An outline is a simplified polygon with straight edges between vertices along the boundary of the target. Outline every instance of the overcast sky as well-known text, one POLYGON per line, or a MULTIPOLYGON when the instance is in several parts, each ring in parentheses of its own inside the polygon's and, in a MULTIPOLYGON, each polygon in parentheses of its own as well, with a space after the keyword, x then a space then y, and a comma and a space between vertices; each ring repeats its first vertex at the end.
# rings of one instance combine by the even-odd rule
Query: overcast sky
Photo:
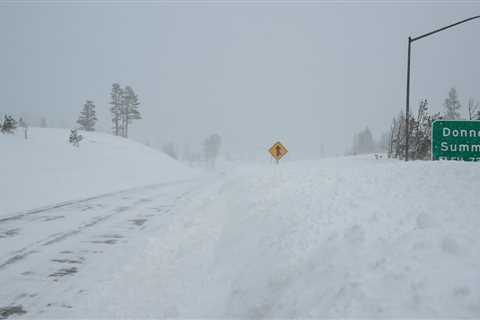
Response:
MULTIPOLYGON (((369 125, 376 136, 388 129, 392 118, 405 104, 407 38, 480 13, 480 5, 473 2, 352 2, 341 3, 304 1, 218 2, 106 2, 98 3, 77 1, 73 4, 49 2, 17 4, 0 0, 0 87, 2 91, 0 114, 8 112, 34 119, 45 116, 51 125, 72 127, 85 100, 90 99, 96 103, 100 130, 109 131, 111 125, 108 112, 109 93, 113 82, 132 86, 140 97, 143 119, 132 124, 131 137, 139 141, 160 144, 173 139, 180 147, 188 143, 194 149, 207 134, 219 133, 230 153, 262 152, 278 139, 285 143, 293 159, 315 156, 323 143, 328 154, 343 154, 351 143, 353 133, 369 125)), ((416 109, 421 98, 428 98, 432 111, 439 111, 450 87, 455 86, 463 103, 470 97, 480 100, 480 20, 465 24, 413 44, 411 108, 416 109)))

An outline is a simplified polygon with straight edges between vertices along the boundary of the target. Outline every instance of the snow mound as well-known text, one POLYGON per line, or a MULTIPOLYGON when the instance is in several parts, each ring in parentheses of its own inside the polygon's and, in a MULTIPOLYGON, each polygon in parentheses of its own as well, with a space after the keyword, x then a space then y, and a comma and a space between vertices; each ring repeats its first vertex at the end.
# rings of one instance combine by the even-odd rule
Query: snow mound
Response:
POLYGON ((344 317, 369 318, 480 317, 480 196, 480 169, 476 163, 404 162, 351 157, 347 158, 238 169, 223 180, 197 194, 176 210, 177 214, 167 231, 152 238, 149 246, 117 273, 109 288, 92 297, 82 312, 119 317, 179 317, 264 318, 344 317))
POLYGON ((195 172, 156 150, 130 140, 102 133, 79 131, 84 137, 78 149, 67 142, 71 131, 64 129, 30 128, 28 141, 23 138, 23 131, 19 129, 15 135, 0 135, 0 148, 2 152, 0 164, 1 179, 0 188, 0 217, 16 212, 76 199, 152 184, 162 183, 192 178, 195 172))

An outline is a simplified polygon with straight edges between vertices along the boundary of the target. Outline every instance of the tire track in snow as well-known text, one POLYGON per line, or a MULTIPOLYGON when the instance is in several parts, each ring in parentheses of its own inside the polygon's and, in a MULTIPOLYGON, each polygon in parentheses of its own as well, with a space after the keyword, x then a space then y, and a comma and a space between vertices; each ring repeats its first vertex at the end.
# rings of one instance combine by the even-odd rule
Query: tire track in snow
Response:
MULTIPOLYGON (((75 229, 65 232, 53 233, 42 239, 38 240, 12 252, 3 257, 3 263, 0 263, 0 270, 12 264, 20 261, 32 254, 36 252, 38 248, 60 242, 78 234, 85 230, 94 226, 106 220, 115 214, 124 212, 128 212, 131 207, 121 206, 113 209, 113 213, 101 217, 97 216, 88 222, 75 229)), ((179 180, 167 183, 156 184, 133 188, 104 194, 77 200, 63 202, 50 206, 19 213, 12 216, 0 219, 0 224, 10 222, 17 221, 29 216, 47 212, 54 211, 60 208, 66 208, 70 207, 75 208, 75 206, 92 201, 102 199, 117 198, 122 196, 134 194, 138 192, 145 191, 174 186, 191 182, 195 180, 190 179, 188 180, 179 180)), ((175 201, 181 198, 184 194, 174 197, 175 201)), ((136 203, 138 206, 142 203, 136 203)), ((106 209, 110 212, 112 210, 106 209)), ((54 219, 50 221, 56 221, 54 219)), ((140 194, 140 196, 145 197, 140 194)))
MULTIPOLYGON (((119 239, 125 239, 121 242, 130 242, 130 237, 135 242, 137 238, 135 231, 142 232, 154 232, 169 221, 164 218, 173 214, 173 208, 196 190, 204 185, 204 180, 193 179, 171 183, 159 184, 142 188, 136 188, 129 192, 117 192, 110 195, 93 197, 92 201, 105 198, 101 207, 96 206, 96 202, 93 210, 86 214, 81 212, 82 208, 90 204, 86 199, 73 202, 68 205, 57 206, 49 210, 36 210, 35 213, 45 212, 51 216, 59 212, 50 212, 62 207, 71 212, 65 218, 73 218, 60 223, 52 222, 57 230, 51 230, 42 237, 33 238, 34 242, 25 243, 15 251, 11 252, 5 257, 0 257, 0 274, 7 291, 0 295, 0 300, 4 300, 0 307, 18 305, 22 305, 27 314, 34 315, 43 312, 43 308, 55 306, 61 306, 66 297, 71 295, 76 296, 76 291, 64 290, 78 279, 77 271, 84 274, 92 271, 91 267, 97 259, 104 262, 108 257, 110 251, 103 253, 103 248, 99 252, 79 250, 91 243, 98 245, 110 244, 103 239, 106 235, 115 234, 115 243, 119 239), (23 292, 34 293, 34 296, 26 295, 19 301, 10 300, 15 295, 23 292), (32 281, 44 283, 41 288, 29 287, 23 287, 24 280, 27 285, 32 281), (21 268, 35 266, 35 272, 29 271, 28 278, 19 276, 27 275, 21 268), (81 261, 82 267, 69 265, 69 261, 81 261), (57 252, 64 253, 69 252, 71 256, 57 258, 57 252), (102 252, 103 258, 95 255, 102 252), (66 261, 61 266, 57 265, 62 261, 66 261), (22 285, 17 286, 18 281, 22 281, 22 285), (53 287, 49 282, 56 283, 53 287), (89 259, 91 263, 85 264, 89 259)), ((17 219, 10 219, 10 224, 28 225, 30 230, 37 228, 43 223, 42 214, 36 215, 33 219, 27 218, 25 214, 17 219)), ((81 284, 82 290, 86 289, 89 285, 81 284)))
MULTIPOLYGON (((89 228, 93 227, 99 223, 104 221, 113 216, 115 214, 110 214, 105 216, 100 217, 96 217, 89 222, 81 226, 76 229, 63 233, 51 239, 50 240, 51 236, 47 237, 48 240, 39 241, 36 244, 37 247, 42 246, 48 246, 62 241, 66 239, 76 235, 89 228)), ((39 251, 31 248, 35 246, 30 246, 21 249, 16 251, 18 253, 12 257, 8 258, 4 263, 0 263, 0 270, 14 263, 22 260, 28 256, 39 251)))
POLYGON ((3 223, 21 219, 28 216, 46 212, 65 207, 76 205, 95 200, 126 194, 143 190, 155 189, 155 188, 186 183, 194 181, 190 179, 188 180, 178 180, 167 183, 153 184, 145 186, 131 188, 125 189, 118 191, 106 193, 90 197, 62 202, 48 206, 33 209, 14 213, 9 216, 0 219, 0 224, 4 224, 3 223))

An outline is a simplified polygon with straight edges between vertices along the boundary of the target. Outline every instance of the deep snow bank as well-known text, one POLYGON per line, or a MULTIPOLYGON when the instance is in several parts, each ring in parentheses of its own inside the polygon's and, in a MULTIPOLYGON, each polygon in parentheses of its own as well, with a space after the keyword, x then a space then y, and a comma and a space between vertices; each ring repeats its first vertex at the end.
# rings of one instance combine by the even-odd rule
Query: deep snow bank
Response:
POLYGON ((29 139, 24 141, 22 129, 14 135, 0 135, 0 148, 1 152, 0 163, 0 217, 22 210, 26 210, 56 203, 144 185, 191 178, 196 172, 169 158, 160 152, 130 140, 101 133, 79 132, 85 137, 78 148, 68 144, 69 130, 57 129, 30 128, 29 139))
POLYGON ((112 278, 111 284, 93 291, 88 300, 78 304, 77 314, 94 316, 167 317, 384 317, 480 317, 480 196, 480 169, 476 163, 409 162, 352 158, 299 162, 271 166, 244 168, 229 174, 221 181, 192 196, 179 207, 167 231, 155 236, 145 250, 124 266, 112 278))

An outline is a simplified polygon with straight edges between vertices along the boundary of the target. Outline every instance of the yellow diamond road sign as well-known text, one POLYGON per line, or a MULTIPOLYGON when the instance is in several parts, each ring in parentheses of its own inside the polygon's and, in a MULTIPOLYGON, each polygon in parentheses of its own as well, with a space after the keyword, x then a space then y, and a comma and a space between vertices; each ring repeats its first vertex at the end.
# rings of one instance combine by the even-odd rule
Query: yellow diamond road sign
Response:
POLYGON ((284 156, 288 153, 288 151, 280 142, 276 142, 269 150, 269 152, 272 156, 274 158, 278 161, 284 156))

